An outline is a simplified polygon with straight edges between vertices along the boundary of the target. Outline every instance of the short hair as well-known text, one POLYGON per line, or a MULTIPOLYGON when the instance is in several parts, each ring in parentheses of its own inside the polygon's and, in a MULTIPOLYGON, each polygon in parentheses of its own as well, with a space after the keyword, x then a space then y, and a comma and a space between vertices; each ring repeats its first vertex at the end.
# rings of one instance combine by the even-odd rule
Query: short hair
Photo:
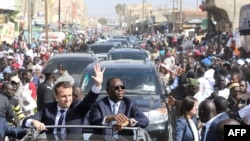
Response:
POLYGON ((2 91, 4 89, 8 89, 12 84, 9 82, 4 82, 2 85, 2 91))
POLYGON ((215 99, 213 101, 215 105, 217 114, 224 112, 226 112, 228 107, 228 100, 225 98, 221 96, 219 96, 215 97, 215 99))
POLYGON ((198 100, 192 96, 187 96, 187 98, 186 96, 182 102, 180 109, 180 113, 181 115, 185 115, 186 117, 186 113, 193 109, 195 102, 199 101, 198 100))
POLYGON ((111 81, 115 79, 121 79, 118 77, 113 77, 109 79, 108 79, 106 83, 106 86, 108 89, 111 85, 111 81))
POLYGON ((66 81, 61 81, 57 83, 54 88, 54 91, 57 96, 58 92, 58 88, 62 87, 65 88, 72 88, 72 84, 71 86, 70 82, 66 81))

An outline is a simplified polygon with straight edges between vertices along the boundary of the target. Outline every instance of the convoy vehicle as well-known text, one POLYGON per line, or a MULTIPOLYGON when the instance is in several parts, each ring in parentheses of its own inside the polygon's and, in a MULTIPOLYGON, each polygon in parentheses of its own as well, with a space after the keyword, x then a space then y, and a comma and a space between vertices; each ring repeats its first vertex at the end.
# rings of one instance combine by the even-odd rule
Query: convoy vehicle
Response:
POLYGON ((66 53, 62 54, 57 54, 49 60, 43 71, 44 72, 49 72, 49 73, 54 71, 58 69, 57 68, 58 64, 62 63, 66 64, 68 73, 75 79, 75 83, 78 84, 80 80, 80 78, 85 68, 90 64, 98 59, 94 54, 86 53, 66 53))
MULTIPOLYGON (((120 59, 122 60, 109 60, 99 62, 101 67, 105 67, 103 86, 102 87, 100 98, 107 96, 106 89, 106 83, 108 79, 115 77, 119 77, 123 82, 126 88, 125 91, 125 96, 135 100, 138 106, 144 113, 148 117, 149 121, 149 125, 145 129, 149 134, 152 140, 159 141, 168 141, 169 136, 171 136, 172 132, 168 130, 170 125, 169 124, 169 111, 166 104, 165 99, 166 90, 161 79, 160 78, 155 66, 151 61, 147 60, 130 60, 126 59, 126 60, 120 59)), ((88 92, 94 84, 94 82, 91 76, 94 75, 94 64, 98 62, 95 62, 89 65, 88 65, 83 74, 79 85, 82 89, 84 94, 87 94, 88 92)), ((86 117, 85 121, 85 125, 88 124, 88 118, 86 117)))

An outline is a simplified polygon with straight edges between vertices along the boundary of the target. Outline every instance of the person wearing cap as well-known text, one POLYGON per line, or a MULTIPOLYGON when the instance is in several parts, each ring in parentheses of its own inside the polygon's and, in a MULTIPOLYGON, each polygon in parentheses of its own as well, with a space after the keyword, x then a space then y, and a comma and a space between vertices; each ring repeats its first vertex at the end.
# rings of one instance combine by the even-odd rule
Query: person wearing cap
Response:
MULTIPOLYGON (((183 85, 185 89, 185 94, 186 94, 184 98, 189 95, 195 97, 197 100, 198 98, 198 103, 199 103, 203 100, 205 99, 203 98, 201 93, 199 93, 199 86, 200 84, 198 80, 194 78, 187 78, 185 85, 184 83, 183 85)), ((176 99, 174 95, 172 96, 168 96, 168 104, 171 106, 175 105, 177 109, 181 108, 180 107, 183 99, 176 99)), ((175 114, 179 115, 180 113, 178 112, 175 114)), ((178 110, 176 110, 178 111, 180 110, 178 110)))
POLYGON ((56 82, 57 76, 57 72, 56 70, 52 72, 49 72, 45 70, 42 72, 45 76, 45 78, 44 82, 39 84, 37 90, 37 109, 38 111, 42 110, 43 106, 47 103, 49 103, 55 101, 54 95, 52 94, 54 94, 53 89, 55 80, 56 82))
POLYGON ((233 82, 229 83, 228 87, 230 90, 230 94, 228 98, 228 108, 230 109, 229 113, 232 114, 236 113, 241 109, 247 105, 247 100, 243 99, 242 96, 241 90, 240 87, 240 83, 236 82, 233 82))
POLYGON ((210 93, 214 92, 214 87, 215 83, 214 74, 215 70, 211 67, 212 65, 211 57, 207 57, 207 58, 201 60, 201 66, 205 67, 206 70, 204 74, 204 78, 209 82, 209 85, 207 86, 207 90, 206 88, 208 94, 212 94, 210 93))
POLYGON ((16 121, 20 122, 25 116, 26 115, 22 114, 23 112, 23 108, 22 110, 23 104, 23 100, 21 96, 22 91, 23 91, 22 89, 21 82, 18 76, 12 76, 10 79, 10 83, 12 84, 14 92, 14 98, 17 99, 18 104, 15 108, 14 106, 13 109, 17 114, 16 114, 18 118, 15 119, 17 119, 16 121))
POLYGON ((56 85, 58 82, 65 81, 69 82, 72 86, 73 86, 75 82, 74 78, 68 73, 67 69, 67 65, 64 63, 60 63, 59 65, 58 63, 59 76, 55 82, 56 85))

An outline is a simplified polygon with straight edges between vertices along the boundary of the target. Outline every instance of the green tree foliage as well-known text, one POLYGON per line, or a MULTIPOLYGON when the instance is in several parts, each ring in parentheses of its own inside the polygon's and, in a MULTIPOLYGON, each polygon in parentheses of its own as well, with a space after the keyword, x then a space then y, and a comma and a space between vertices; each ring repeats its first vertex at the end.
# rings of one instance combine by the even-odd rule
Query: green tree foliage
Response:
POLYGON ((126 7, 126 5, 124 4, 118 4, 115 6, 115 10, 119 17, 119 20, 121 26, 121 17, 125 15, 126 7))
POLYGON ((101 18, 97 21, 102 25, 107 25, 107 19, 103 18, 101 18))

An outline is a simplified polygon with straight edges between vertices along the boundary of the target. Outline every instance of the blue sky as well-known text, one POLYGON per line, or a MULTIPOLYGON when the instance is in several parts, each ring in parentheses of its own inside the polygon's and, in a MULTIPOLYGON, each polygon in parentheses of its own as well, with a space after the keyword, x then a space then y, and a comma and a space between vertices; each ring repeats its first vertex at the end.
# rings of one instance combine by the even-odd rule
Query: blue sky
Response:
MULTIPOLYGON (((113 19, 117 17, 117 15, 115 11, 115 5, 120 3, 121 4, 131 5, 132 4, 141 4, 142 2, 142 0, 84 0, 84 1, 87 6, 88 10, 88 15, 91 16, 96 16, 101 17, 112 18, 113 19)), ((154 4, 152 5, 155 7, 165 7, 172 8, 173 6, 173 0, 148 0, 144 0, 148 3, 154 4)), ((199 6, 201 0, 181 0, 183 1, 183 8, 197 8, 197 1, 198 1, 199 6)), ((176 0, 174 0, 174 1, 178 1, 176 0)))

